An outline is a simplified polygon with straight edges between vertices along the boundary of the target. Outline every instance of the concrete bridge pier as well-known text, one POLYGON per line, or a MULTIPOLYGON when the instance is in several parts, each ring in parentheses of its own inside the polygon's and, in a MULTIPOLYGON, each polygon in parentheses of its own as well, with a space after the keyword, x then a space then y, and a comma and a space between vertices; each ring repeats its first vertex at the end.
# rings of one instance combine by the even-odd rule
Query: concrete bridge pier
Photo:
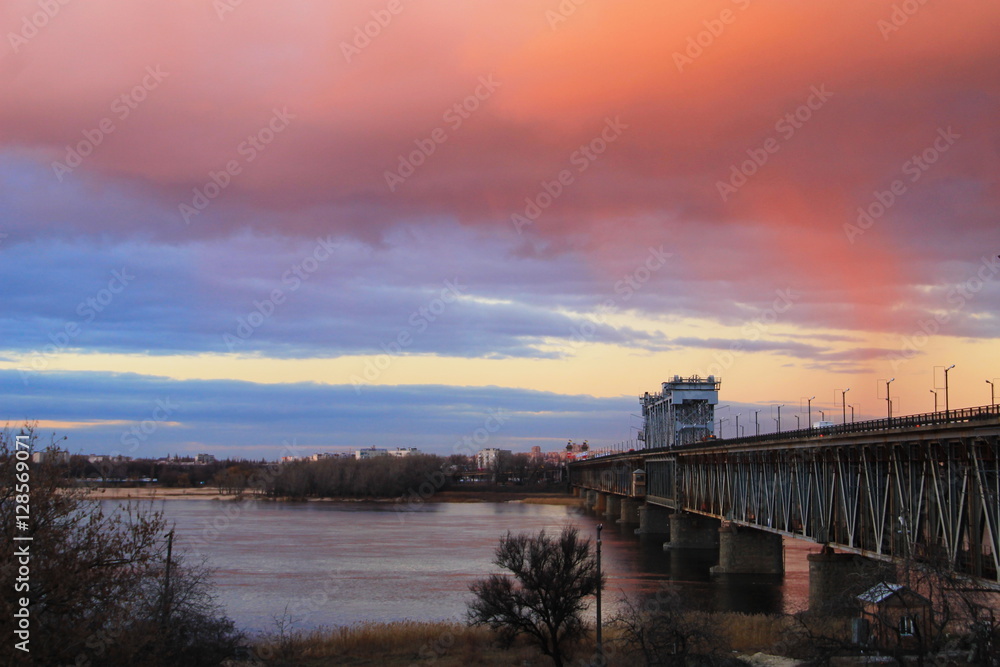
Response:
POLYGON ((781 535, 760 530, 724 523, 719 530, 719 563, 711 568, 711 574, 771 574, 780 575, 784 573, 783 541, 781 535))
POLYGON ((670 542, 664 545, 664 549, 717 549, 719 545, 719 533, 720 521, 712 518, 681 512, 670 514, 670 542))
POLYGON ((669 509, 647 503, 645 503, 638 508, 639 527, 635 532, 640 535, 658 535, 667 536, 670 532, 670 518, 671 514, 669 509))
POLYGON ((593 490, 585 490, 583 497, 583 506, 585 510, 591 510, 596 506, 598 492, 593 490))
POLYGON ((606 500, 606 507, 604 515, 606 520, 617 520, 621 513, 621 497, 616 495, 608 494, 606 500))
POLYGON ((593 506, 593 510, 599 515, 603 514, 605 512, 607 505, 607 501, 609 494, 601 492, 596 492, 596 498, 595 502, 593 506))
POLYGON ((881 581, 895 581, 894 567, 890 564, 848 553, 838 553, 828 546, 824 546, 820 552, 807 555, 809 570, 809 611, 836 614, 849 614, 856 610, 856 596, 881 581))
POLYGON ((641 505, 639 501, 629 498, 621 498, 621 506, 620 517, 618 521, 619 524, 632 525, 639 524, 640 520, 639 512, 641 505))

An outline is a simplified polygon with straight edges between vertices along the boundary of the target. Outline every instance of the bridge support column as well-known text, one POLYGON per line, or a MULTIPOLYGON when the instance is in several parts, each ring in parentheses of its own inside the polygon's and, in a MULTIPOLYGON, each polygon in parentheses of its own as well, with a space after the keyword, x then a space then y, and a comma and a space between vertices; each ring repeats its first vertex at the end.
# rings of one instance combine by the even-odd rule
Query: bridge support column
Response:
POLYGON ((583 497, 583 505, 584 509, 589 510, 593 509, 596 504, 598 492, 593 490, 585 490, 583 497))
POLYGON ((601 492, 596 492, 596 500, 593 506, 594 511, 601 515, 606 509, 608 494, 601 492))
POLYGON ((807 559, 809 567, 809 611, 836 614, 850 614, 857 610, 856 595, 861 594, 880 581, 894 581, 894 570, 891 565, 853 554, 835 552, 829 546, 825 546, 821 552, 808 554, 807 559))
POLYGON ((581 488, 575 486, 572 488, 573 496, 578 498, 581 497, 581 488))
POLYGON ((645 502, 638 510, 639 522, 639 528, 636 533, 642 535, 668 535, 670 531, 670 510, 666 508, 654 505, 645 502))
POLYGON ((719 563, 711 568, 711 574, 784 574, 783 544, 781 535, 725 523, 719 530, 719 563))
POLYGON ((719 520, 687 513, 675 513, 670 515, 670 542, 664 545, 664 549, 714 549, 719 547, 719 520))
POLYGON ((621 508, 619 522, 621 524, 629 524, 633 525, 640 523, 639 511, 641 504, 639 501, 624 497, 621 501, 621 508))
POLYGON ((621 513, 621 497, 616 495, 612 495, 608 494, 606 501, 605 519, 610 520, 617 520, 621 513))

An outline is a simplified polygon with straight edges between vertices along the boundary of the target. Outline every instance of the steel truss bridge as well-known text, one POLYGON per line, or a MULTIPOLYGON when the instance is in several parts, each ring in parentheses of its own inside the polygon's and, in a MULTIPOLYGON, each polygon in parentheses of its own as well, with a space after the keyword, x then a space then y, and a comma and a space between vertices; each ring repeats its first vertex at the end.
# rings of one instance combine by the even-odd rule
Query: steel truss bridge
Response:
POLYGON ((881 559, 912 559, 937 562, 955 571, 1000 584, 1000 406, 990 406, 725 440, 716 440, 675 448, 649 449, 580 461, 570 465, 570 480, 574 486, 633 498, 632 472, 638 468, 646 471, 645 501, 653 505, 727 520, 735 524, 825 544, 839 549, 881 559))

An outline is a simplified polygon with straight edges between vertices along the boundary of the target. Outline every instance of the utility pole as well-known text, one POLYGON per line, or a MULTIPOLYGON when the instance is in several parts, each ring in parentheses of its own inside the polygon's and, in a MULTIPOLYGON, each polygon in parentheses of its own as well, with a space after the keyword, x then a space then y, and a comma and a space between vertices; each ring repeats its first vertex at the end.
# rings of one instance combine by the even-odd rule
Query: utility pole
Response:
POLYGON ((950 419, 949 393, 948 373, 951 369, 955 368, 955 363, 950 366, 944 369, 944 374, 945 384, 944 388, 945 394, 945 405, 946 419, 950 419))
POLYGON ((890 394, 890 383, 894 381, 895 377, 886 382, 886 386, 887 390, 886 392, 887 408, 887 413, 888 419, 892 419, 892 408, 890 394))
POLYGON ((172 555, 172 543, 175 531, 171 530, 167 536, 167 554, 165 570, 165 574, 161 624, 164 628, 168 622, 170 611, 170 575, 172 555))
POLYGON ((601 594, 601 532, 603 528, 603 524, 598 524, 597 529, 596 552, 597 580, 596 603, 596 650, 599 658, 603 658, 602 631, 601 594))

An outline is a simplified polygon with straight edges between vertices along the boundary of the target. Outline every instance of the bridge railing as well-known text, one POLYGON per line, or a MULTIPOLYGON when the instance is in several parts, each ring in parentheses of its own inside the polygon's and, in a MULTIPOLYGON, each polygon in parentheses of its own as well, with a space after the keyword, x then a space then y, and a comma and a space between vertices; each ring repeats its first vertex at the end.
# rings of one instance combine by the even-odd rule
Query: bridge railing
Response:
POLYGON ((837 435, 860 434, 902 428, 912 428, 966 422, 973 422, 1000 416, 1000 405, 976 407, 864 421, 817 428, 809 428, 763 434, 738 438, 716 439, 674 447, 653 448, 640 450, 645 453, 660 451, 672 451, 692 449, 709 446, 727 446, 807 439, 807 438, 837 435))

